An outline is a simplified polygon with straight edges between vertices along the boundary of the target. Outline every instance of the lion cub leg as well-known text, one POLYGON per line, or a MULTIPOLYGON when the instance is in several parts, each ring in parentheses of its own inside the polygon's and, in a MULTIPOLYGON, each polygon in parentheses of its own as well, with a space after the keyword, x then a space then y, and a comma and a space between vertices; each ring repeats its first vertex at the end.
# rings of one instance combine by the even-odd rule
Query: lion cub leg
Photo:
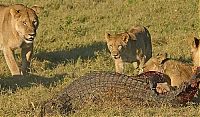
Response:
POLYGON ((22 58, 22 64, 21 71, 22 69, 22 74, 25 75, 29 72, 30 72, 30 64, 32 56, 33 51, 33 47, 28 47, 30 48, 22 48, 21 52, 22 58))
POLYGON ((124 68, 122 59, 114 59, 115 63, 115 69, 117 73, 123 73, 124 68))
POLYGON ((137 53, 136 57, 137 61, 137 66, 138 72, 139 74, 143 72, 143 68, 145 63, 146 56, 142 53, 142 50, 137 50, 137 52, 135 53, 137 53))
POLYGON ((133 62, 132 64, 133 68, 133 72, 132 72, 134 76, 137 75, 138 75, 139 70, 138 66, 138 62, 133 62))
POLYGON ((12 75, 14 76, 17 75, 15 76, 21 75, 19 68, 15 60, 14 56, 14 52, 9 48, 4 48, 3 51, 4 56, 7 64, 10 70, 12 75))
POLYGON ((137 61, 138 67, 138 71, 139 75, 141 73, 143 73, 143 69, 145 62, 146 56, 143 56, 139 61, 138 63, 137 61))

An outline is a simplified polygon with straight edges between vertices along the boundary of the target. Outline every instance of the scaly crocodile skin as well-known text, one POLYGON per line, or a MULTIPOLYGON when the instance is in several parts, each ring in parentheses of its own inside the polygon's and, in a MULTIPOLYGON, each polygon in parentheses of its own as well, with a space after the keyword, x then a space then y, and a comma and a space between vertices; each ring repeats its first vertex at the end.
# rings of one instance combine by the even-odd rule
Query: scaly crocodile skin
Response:
POLYGON ((100 101, 106 101, 104 100, 112 101, 117 100, 123 102, 123 100, 128 100, 131 104, 136 105, 152 105, 157 106, 164 103, 172 103, 183 104, 191 100, 197 91, 199 83, 199 80, 193 80, 193 82, 185 83, 178 89, 174 90, 162 95, 156 93, 155 88, 157 83, 168 82, 168 77, 164 74, 157 72, 150 71, 136 76, 129 76, 121 74, 109 72, 95 72, 87 74, 76 80, 66 87, 63 92, 59 94, 52 99, 45 102, 43 106, 42 105, 41 115, 48 113, 53 113, 68 114, 78 109, 82 108, 85 104, 92 103, 100 101))

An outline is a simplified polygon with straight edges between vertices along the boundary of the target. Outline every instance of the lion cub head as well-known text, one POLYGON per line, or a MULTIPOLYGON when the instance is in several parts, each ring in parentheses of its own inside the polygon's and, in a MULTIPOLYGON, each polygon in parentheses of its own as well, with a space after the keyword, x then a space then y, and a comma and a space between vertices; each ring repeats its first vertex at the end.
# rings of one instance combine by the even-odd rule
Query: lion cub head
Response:
POLYGON ((198 38, 194 37, 194 40, 192 45, 191 52, 192 59, 194 66, 200 66, 200 47, 199 46, 200 42, 198 38))
POLYGON ((107 45, 112 57, 115 59, 119 59, 123 56, 121 56, 127 45, 129 37, 129 34, 127 33, 122 33, 114 35, 112 35, 108 33, 106 33, 105 36, 106 42, 107 40, 107 45))
POLYGON ((167 60, 168 60, 167 57, 167 53, 159 53, 155 56, 157 57, 153 57, 148 60, 143 67, 143 70, 144 72, 149 71, 156 71, 163 72, 162 64, 167 60))
POLYGON ((11 5, 10 7, 10 11, 11 17, 12 27, 15 28, 16 31, 20 38, 24 40, 27 43, 33 43, 34 39, 36 35, 36 31, 38 27, 39 21, 38 23, 38 18, 35 11, 37 11, 34 9, 38 7, 29 8, 25 6, 20 4, 15 4, 17 5, 11 5))

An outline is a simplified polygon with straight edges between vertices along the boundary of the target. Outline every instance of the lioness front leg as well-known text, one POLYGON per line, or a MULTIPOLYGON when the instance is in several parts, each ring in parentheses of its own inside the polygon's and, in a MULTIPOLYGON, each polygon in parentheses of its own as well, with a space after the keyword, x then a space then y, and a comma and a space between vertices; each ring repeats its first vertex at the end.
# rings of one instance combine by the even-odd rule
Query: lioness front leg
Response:
POLYGON ((30 64, 33 52, 33 45, 31 45, 31 47, 26 48, 22 48, 21 52, 22 58, 22 67, 21 67, 23 75, 28 74, 26 73, 30 72, 30 64))
POLYGON ((20 72, 19 68, 15 60, 14 56, 14 52, 9 48, 4 48, 3 51, 4 56, 7 64, 10 70, 12 75, 14 76, 17 75, 15 76, 22 75, 20 72))
POLYGON ((124 68, 123 63, 124 62, 120 59, 115 59, 115 69, 117 73, 123 73, 124 68))

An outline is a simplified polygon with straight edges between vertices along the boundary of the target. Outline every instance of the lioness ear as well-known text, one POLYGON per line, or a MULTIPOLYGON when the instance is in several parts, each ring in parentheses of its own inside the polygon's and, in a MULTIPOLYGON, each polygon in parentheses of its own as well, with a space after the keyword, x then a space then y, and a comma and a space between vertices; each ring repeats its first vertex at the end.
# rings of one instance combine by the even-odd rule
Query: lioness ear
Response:
POLYGON ((128 42, 129 38, 129 34, 128 33, 124 33, 122 36, 123 41, 126 43, 128 42))
POLYGON ((107 42, 110 38, 111 34, 106 32, 105 35, 105 39, 107 42))
POLYGON ((36 14, 38 14, 45 8, 37 5, 35 5, 30 8, 34 10, 36 14))

